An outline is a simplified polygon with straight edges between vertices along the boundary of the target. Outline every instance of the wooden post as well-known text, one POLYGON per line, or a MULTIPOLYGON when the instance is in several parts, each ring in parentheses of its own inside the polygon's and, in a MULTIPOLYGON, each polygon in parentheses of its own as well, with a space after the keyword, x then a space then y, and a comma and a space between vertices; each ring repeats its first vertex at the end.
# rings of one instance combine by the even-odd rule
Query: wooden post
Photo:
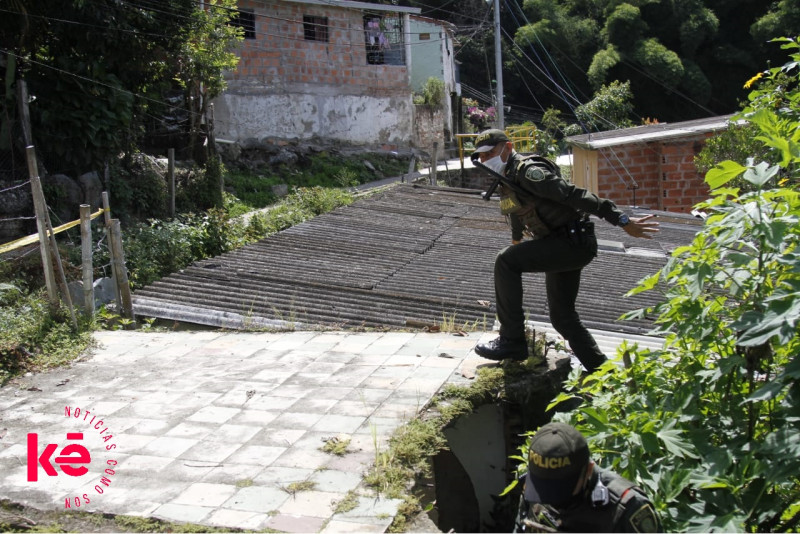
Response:
POLYGON ((122 315, 128 318, 135 320, 133 310, 131 293, 125 265, 124 253, 121 234, 120 223, 118 219, 112 219, 111 224, 111 240, 110 244, 114 251, 114 261, 116 265, 117 279, 117 283, 122 302, 122 315))
POLYGON ((117 268, 117 263, 114 254, 114 247, 112 246, 111 225, 112 220, 111 217, 108 193, 105 191, 102 192, 102 198, 104 213, 105 230, 107 243, 111 265, 111 276, 115 294, 115 299, 118 311, 122 309, 122 300, 119 290, 117 268))
POLYGON ((26 149, 27 161, 32 192, 37 227, 39 238, 40 251, 42 258, 45 280, 51 311, 57 309, 59 304, 59 299, 53 266, 53 262, 48 240, 46 219, 47 213, 47 209, 39 177, 34 147, 29 145, 26 149))
POLYGON ((93 264, 92 259, 92 242, 91 219, 91 206, 87 204, 80 205, 82 268, 82 275, 84 306, 84 310, 87 316, 92 317, 94 313, 93 264))
POLYGON ((415 170, 416 161, 416 157, 413 153, 409 164, 408 173, 408 181, 405 176, 403 177, 402 182, 411 181, 411 176, 412 174, 415 170))
POLYGON ((170 217, 175 218, 175 197, 176 193, 175 184, 175 152, 174 148, 168 148, 168 182, 170 201, 170 217))
POLYGON ((69 290, 65 275, 62 262, 59 254, 55 237, 55 233, 49 219, 49 216, 46 217, 47 230, 49 234, 50 248, 55 259, 59 277, 58 279, 64 301, 69 311, 73 328, 76 332, 78 327, 74 307, 69 290))
POLYGON ((438 142, 434 142, 433 145, 432 158, 432 162, 430 176, 430 184, 435 186, 437 182, 436 177, 437 168, 438 152, 438 142))
MULTIPOLYGON (((219 157, 217 153, 215 135, 214 103, 210 103, 208 107, 209 111, 208 124, 208 132, 209 156, 215 158, 215 164, 219 167, 219 157)), ((221 171, 219 174, 219 183, 220 195, 224 195, 224 176, 221 171)))

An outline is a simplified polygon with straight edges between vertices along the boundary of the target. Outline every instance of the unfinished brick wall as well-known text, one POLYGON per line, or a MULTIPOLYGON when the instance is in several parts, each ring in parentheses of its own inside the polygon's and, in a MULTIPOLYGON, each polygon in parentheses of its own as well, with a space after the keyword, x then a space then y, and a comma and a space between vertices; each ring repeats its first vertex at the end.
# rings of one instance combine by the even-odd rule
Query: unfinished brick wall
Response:
POLYGON ((317 5, 281 2, 243 0, 239 2, 239 9, 253 11, 255 15, 255 39, 245 40, 241 46, 239 67, 229 76, 232 81, 250 81, 266 85, 305 84, 335 86, 345 93, 372 92, 383 90, 393 91, 400 87, 408 87, 408 68, 404 65, 384 65, 368 64, 363 29, 363 13, 359 10, 341 8, 331 5, 317 5), (303 21, 304 16, 328 17, 328 41, 305 40, 303 21))
POLYGON ((608 198, 621 205, 636 205, 653 209, 689 213, 696 203, 708 198, 709 189, 693 163, 694 158, 702 148, 704 140, 708 137, 703 135, 669 142, 661 141, 601 149, 598 158, 598 194, 602 197, 608 198), (634 191, 634 183, 637 187, 634 191))

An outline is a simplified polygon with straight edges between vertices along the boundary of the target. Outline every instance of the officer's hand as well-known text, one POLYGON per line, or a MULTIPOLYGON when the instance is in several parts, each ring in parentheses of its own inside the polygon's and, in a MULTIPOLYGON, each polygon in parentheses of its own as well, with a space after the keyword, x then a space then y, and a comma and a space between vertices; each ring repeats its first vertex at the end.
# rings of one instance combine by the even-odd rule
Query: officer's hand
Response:
POLYGON ((650 234, 660 231, 658 229, 659 223, 654 221, 652 222, 647 222, 651 219, 655 217, 655 215, 649 215, 639 218, 631 218, 629 223, 621 228, 627 233, 633 237, 649 239, 653 237, 650 234))

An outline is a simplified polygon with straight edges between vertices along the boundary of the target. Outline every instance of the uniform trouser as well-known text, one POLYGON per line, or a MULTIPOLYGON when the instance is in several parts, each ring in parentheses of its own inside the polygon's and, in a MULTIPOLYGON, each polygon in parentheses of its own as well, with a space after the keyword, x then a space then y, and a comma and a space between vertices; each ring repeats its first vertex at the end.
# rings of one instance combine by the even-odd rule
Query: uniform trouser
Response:
POLYGON ((503 249, 496 258, 494 274, 497 314, 500 324, 500 336, 512 339, 525 337, 524 313, 522 305, 523 297, 522 272, 545 272, 547 297, 551 322, 556 331, 568 341, 570 347, 586 369, 590 372, 607 360, 592 336, 580 320, 575 308, 575 304, 579 289, 582 269, 591 262, 597 252, 597 243, 593 235, 587 235, 583 243, 577 243, 567 237, 552 236, 541 239, 523 242, 503 249))

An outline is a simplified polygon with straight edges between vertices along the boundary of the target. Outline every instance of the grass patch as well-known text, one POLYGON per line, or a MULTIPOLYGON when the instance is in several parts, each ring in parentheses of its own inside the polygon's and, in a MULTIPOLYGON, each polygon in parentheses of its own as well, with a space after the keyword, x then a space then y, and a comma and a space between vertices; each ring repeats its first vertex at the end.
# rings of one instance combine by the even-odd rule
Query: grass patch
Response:
POLYGON ((299 481, 297 482, 293 482, 285 486, 282 486, 281 489, 290 494, 294 495, 297 493, 305 491, 313 491, 316 487, 316 483, 312 481, 299 481))
POLYGON ((324 452, 339 456, 343 456, 348 452, 348 447, 352 439, 348 438, 333 437, 326 440, 324 445, 319 449, 324 452))
POLYGON ((353 490, 349 490, 343 499, 337 502, 334 509, 334 513, 345 513, 354 509, 358 506, 358 496, 353 490))

